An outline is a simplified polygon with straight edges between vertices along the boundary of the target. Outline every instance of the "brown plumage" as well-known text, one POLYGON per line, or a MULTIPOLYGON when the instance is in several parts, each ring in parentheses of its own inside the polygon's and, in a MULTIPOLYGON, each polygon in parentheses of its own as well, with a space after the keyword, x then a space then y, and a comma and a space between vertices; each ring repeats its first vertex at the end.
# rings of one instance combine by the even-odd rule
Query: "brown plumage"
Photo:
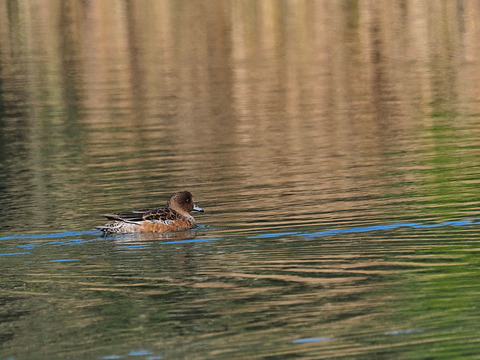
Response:
POLYGON ((105 225, 96 227, 98 229, 107 233, 128 233, 151 232, 160 233, 178 230, 183 230, 190 229, 196 226, 195 218, 189 213, 194 210, 203 212, 204 210, 195 205, 192 194, 187 191, 182 191, 174 194, 170 197, 165 208, 145 209, 131 211, 112 214, 102 215, 110 220, 105 225))

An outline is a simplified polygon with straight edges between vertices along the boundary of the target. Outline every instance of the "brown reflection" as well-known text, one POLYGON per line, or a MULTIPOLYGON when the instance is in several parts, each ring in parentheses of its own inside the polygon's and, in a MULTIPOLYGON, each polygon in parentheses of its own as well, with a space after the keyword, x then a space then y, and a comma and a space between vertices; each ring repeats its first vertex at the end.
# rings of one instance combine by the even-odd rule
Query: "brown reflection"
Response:
MULTIPOLYGON (((367 213, 373 218, 383 217, 382 206, 392 205, 393 212, 406 216, 411 209, 387 202, 386 196, 413 199, 434 194, 449 181, 420 170, 439 171, 438 159, 424 164, 423 159, 448 152, 449 165, 468 167, 473 158, 459 151, 465 142, 475 147, 478 119, 464 114, 478 114, 476 79, 478 36, 474 20, 480 11, 472 0, 462 3, 410 1, 402 2, 256 1, 128 1, 28 2, 0 0, 0 32, 0 71, 2 112, 10 115, 0 123, 3 129, 14 128, 21 134, 24 160, 3 169, 8 179, 16 176, 14 168, 23 168, 30 173, 22 190, 15 190, 16 183, 6 182, 6 192, 20 211, 32 205, 34 222, 64 227, 76 213, 89 218, 92 202, 99 207, 119 207, 148 198, 152 205, 164 194, 185 186, 201 188, 207 201, 216 201, 219 192, 230 191, 239 205, 261 209, 261 195, 271 198, 271 209, 290 209, 279 213, 270 212, 264 216, 278 215, 278 227, 289 221, 292 211, 302 220, 310 214, 345 221, 367 213), (450 150, 439 147, 435 137, 446 127, 445 136, 458 135, 450 150), (301 205, 315 198, 307 212, 301 205), (20 201, 15 192, 27 194, 20 201), (421 182, 435 184, 423 188, 421 182), (51 216, 53 210, 63 215, 51 216)), ((2 158, 13 158, 19 147, 3 139, 2 158)), ((239 214, 224 214, 221 223, 235 223, 239 214)), ((463 184, 450 190, 453 195, 463 184)), ((253 221, 261 215, 252 212, 253 221)))
POLYGON ((104 235, 105 238, 114 240, 118 244, 124 243, 125 244, 131 244, 147 242, 156 241, 182 241, 195 239, 197 236, 197 231, 193 230, 188 231, 176 231, 164 233, 145 233, 117 235, 104 235))

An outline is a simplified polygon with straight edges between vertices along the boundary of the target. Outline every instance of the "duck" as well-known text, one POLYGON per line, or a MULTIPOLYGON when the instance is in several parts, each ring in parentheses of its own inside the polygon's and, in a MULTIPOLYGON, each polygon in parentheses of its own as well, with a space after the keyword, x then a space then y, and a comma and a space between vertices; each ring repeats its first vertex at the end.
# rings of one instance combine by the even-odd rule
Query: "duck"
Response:
POLYGON ((180 191, 171 195, 167 202, 166 207, 162 208, 144 209, 130 211, 111 214, 103 214, 109 221, 104 225, 95 228, 109 234, 146 233, 162 233, 180 230, 186 230, 191 229, 197 226, 195 219, 190 213, 192 211, 204 212, 205 211, 194 203, 192 193, 188 191, 180 191))

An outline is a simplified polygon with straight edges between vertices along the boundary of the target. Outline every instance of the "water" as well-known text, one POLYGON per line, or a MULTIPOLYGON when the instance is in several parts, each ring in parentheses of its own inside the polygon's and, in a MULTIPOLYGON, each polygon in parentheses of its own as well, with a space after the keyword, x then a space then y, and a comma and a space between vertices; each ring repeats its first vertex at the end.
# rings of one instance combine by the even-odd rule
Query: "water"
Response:
POLYGON ((478 88, 478 7, 475 2, 210 1, 194 3, 187 1, 36 2, 0 1, 0 359, 476 359, 479 348, 478 265, 480 110, 478 88), (195 215, 200 227, 189 231, 166 234, 105 236, 92 229, 104 221, 99 214, 163 205, 171 193, 188 188, 207 213, 195 215))

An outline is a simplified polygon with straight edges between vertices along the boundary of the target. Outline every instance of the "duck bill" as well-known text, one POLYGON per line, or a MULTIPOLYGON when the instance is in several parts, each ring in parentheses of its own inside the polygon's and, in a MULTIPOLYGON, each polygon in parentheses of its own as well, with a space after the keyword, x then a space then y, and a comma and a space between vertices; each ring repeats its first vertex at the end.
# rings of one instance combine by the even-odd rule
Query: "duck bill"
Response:
POLYGON ((200 212, 204 212, 204 209, 203 209, 196 205, 194 205, 193 210, 196 211, 200 212))

